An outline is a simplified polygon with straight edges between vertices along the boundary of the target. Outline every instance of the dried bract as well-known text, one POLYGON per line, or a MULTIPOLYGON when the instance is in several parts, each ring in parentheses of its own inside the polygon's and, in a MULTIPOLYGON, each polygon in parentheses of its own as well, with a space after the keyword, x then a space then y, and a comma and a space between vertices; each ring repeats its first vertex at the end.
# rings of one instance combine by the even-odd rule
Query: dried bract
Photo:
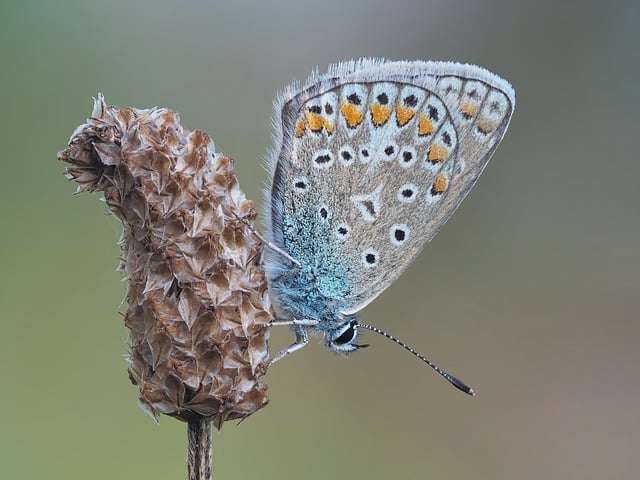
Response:
POLYGON ((129 330, 129 377, 138 386, 140 403, 155 417, 162 413, 187 421, 196 416, 210 418, 218 429, 226 419, 244 418, 267 404, 266 385, 258 379, 266 372, 268 324, 273 318, 264 275, 259 263, 261 245, 250 227, 258 214, 237 184, 231 159, 215 152, 212 140, 206 133, 183 129, 175 112, 162 108, 143 110, 108 106, 99 94, 90 118, 74 132, 68 147, 57 158, 72 165, 65 172, 66 176, 79 184, 78 191, 102 191, 110 211, 122 221, 124 227, 120 243, 122 254, 120 265, 128 283, 125 323, 129 330))

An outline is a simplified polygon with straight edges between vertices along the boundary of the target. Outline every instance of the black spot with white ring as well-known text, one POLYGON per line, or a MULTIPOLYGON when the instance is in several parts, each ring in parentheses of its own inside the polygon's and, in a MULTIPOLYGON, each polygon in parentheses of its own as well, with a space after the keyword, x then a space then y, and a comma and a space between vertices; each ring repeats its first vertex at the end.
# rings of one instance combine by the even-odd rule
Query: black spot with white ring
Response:
POLYGON ((398 151, 399 150, 397 145, 392 143, 385 145, 383 149, 384 156, 381 158, 386 161, 391 161, 396 158, 398 151))
POLYGON ((405 243, 409 237, 410 231, 409 227, 405 224, 394 224, 390 229, 390 237, 391 241, 394 245, 399 246, 405 243))
POLYGON ((367 268, 371 268, 376 267, 379 263, 379 254, 375 249, 370 248, 362 252, 362 261, 363 265, 367 268))
POLYGON ((351 230, 349 226, 345 223, 340 223, 342 224, 337 225, 334 230, 334 235, 340 240, 345 240, 349 235, 351 230))
POLYGON ((371 160, 371 153, 368 145, 365 145, 359 149, 359 155, 358 155, 360 162, 364 164, 368 164, 371 160))
POLYGON ((397 196, 398 200, 402 203, 411 203, 417 198, 418 194, 418 188, 413 184, 404 184, 398 189, 397 196))
POLYGON ((356 155, 355 151, 352 147, 348 145, 343 145, 338 154, 338 160, 340 164, 344 166, 348 166, 352 164, 355 159, 356 155))
POLYGON ((415 148, 411 146, 404 146, 400 151, 399 156, 399 160, 400 166, 404 168, 408 168, 415 164, 417 160, 417 153, 415 148))
POLYGON ((295 193, 304 194, 308 192, 309 188, 309 182, 307 178, 308 177, 301 176, 293 179, 293 188, 295 193))
POLYGON ((332 152, 329 150, 320 150, 315 153, 313 157, 313 164, 315 168, 322 169, 326 169, 332 166, 334 162, 334 158, 332 152))
POLYGON ((327 205, 321 205, 318 209, 318 215, 320 219, 324 222, 328 223, 331 217, 331 211, 327 205))

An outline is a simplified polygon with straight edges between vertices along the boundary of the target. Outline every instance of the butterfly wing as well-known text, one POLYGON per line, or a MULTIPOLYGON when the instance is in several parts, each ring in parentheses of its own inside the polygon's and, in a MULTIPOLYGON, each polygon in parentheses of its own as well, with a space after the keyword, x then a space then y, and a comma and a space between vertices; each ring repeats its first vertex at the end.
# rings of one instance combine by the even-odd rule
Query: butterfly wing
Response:
MULTIPOLYGON (((313 288, 345 314, 358 312, 395 281, 449 218, 472 187, 504 135, 513 112, 515 99, 512 87, 504 80, 479 67, 445 62, 385 62, 381 60, 360 60, 333 65, 326 75, 313 75, 302 88, 288 87, 278 101, 276 125, 277 134, 270 164, 272 184, 269 192, 268 233, 270 240, 312 272, 313 288)), ((270 263, 272 272, 292 268, 281 259, 270 263)))

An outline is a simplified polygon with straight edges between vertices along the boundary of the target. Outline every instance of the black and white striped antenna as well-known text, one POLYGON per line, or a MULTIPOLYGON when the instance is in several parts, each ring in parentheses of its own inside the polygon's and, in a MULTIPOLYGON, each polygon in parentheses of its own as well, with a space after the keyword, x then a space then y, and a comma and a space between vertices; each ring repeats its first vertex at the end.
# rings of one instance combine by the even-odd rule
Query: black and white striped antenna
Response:
POLYGON ((428 365, 455 387, 465 393, 471 396, 475 396, 475 391, 460 380, 440 368, 418 352, 397 338, 386 332, 376 327, 358 322, 357 326, 374 332, 394 342, 424 362, 428 365))

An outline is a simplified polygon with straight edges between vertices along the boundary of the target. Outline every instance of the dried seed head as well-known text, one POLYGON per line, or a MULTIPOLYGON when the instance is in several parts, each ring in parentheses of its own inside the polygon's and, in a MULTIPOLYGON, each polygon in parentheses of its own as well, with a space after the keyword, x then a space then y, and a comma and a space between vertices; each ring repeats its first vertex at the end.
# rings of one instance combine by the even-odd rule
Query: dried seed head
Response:
POLYGON ((176 112, 161 108, 142 110, 107 106, 103 97, 99 95, 90 118, 74 132, 68 148, 58 154, 58 159, 72 165, 64 174, 79 184, 78 191, 103 191, 109 210, 122 221, 124 227, 120 243, 122 254, 120 266, 128 281, 126 323, 129 330, 129 377, 139 388, 140 403, 156 418, 162 413, 187 421, 195 416, 210 418, 219 429, 226 419, 244 418, 267 404, 266 385, 258 379, 266 370, 268 330, 267 325, 273 318, 264 275, 259 264, 260 245, 250 227, 257 215, 252 202, 246 199, 233 172, 233 160, 215 152, 213 143, 206 133, 184 129, 176 112))

